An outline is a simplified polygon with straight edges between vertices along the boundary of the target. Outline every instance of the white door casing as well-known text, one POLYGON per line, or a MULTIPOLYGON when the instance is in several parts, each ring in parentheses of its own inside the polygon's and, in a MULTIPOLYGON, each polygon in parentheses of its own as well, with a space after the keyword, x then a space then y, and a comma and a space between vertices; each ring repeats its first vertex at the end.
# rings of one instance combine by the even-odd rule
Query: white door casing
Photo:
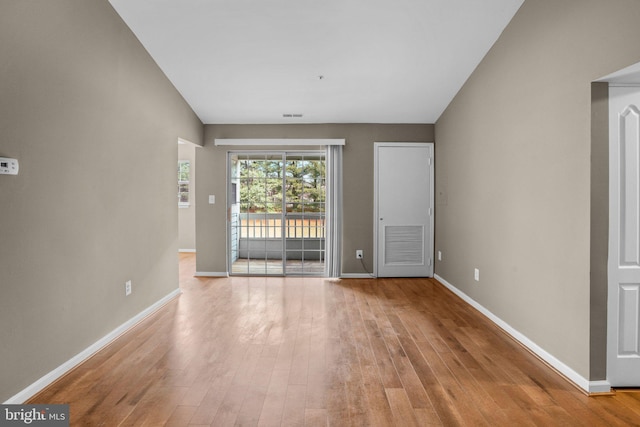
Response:
POLYGON ((326 176, 324 168, 326 152, 322 151, 248 151, 227 151, 227 247, 228 272, 232 275, 326 275, 325 237, 326 176), (256 172, 242 176, 240 161, 248 161, 259 165, 256 172), (247 206, 241 208, 243 189, 248 189, 244 203, 254 202, 258 209, 252 213, 247 206), (310 162, 322 164, 314 169, 323 171, 315 177, 311 172, 310 162), (298 183, 299 194, 287 194, 287 188, 298 183), (321 191, 321 197, 309 195, 312 190, 321 191), (246 225, 242 224, 241 214, 245 216, 246 225), (243 257, 245 262, 238 262, 243 257))
POLYGON ((609 224, 608 301, 607 350, 607 379, 611 386, 640 386, 640 87, 629 87, 609 86, 610 141, 609 154, 609 195, 610 201, 609 224))
POLYGON ((432 143, 376 143, 374 159, 375 201, 374 233, 376 242, 375 274, 380 277, 433 277, 433 225, 434 211, 433 184, 434 168, 432 143))

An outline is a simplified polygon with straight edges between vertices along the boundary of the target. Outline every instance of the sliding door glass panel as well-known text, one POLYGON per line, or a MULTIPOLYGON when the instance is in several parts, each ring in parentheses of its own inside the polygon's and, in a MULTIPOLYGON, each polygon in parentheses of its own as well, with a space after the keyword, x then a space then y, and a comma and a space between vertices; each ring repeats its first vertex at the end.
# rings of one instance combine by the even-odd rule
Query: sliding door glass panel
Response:
POLYGON ((316 275, 324 275, 325 271, 325 199, 326 195, 325 174, 325 162, 324 153, 288 153, 286 160, 286 193, 285 197, 286 215, 286 238, 285 242, 286 264, 286 269, 289 274, 301 275, 305 274, 316 275))
POLYGON ((261 154, 229 154, 230 187, 229 210, 230 241, 229 248, 230 270, 231 274, 256 275, 280 275, 284 274, 283 257, 284 245, 281 232, 283 169, 283 155, 276 153, 261 154))
POLYGON ((229 258, 231 274, 252 275, 325 275, 325 199, 326 193, 324 153, 316 152, 290 153, 273 152, 269 153, 229 153, 229 219, 229 258))

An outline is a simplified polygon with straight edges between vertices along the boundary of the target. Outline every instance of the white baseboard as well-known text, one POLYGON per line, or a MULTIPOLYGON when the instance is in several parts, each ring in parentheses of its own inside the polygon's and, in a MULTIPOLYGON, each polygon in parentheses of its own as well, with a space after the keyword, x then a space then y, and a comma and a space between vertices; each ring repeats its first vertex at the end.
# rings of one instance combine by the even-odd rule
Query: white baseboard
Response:
POLYGON ((196 249, 179 249, 178 252, 181 253, 196 253, 196 249))
POLYGON ((22 404, 30 398, 61 377, 75 367, 109 344, 124 333, 155 312, 181 293, 180 289, 176 289, 166 296, 121 325, 105 336, 87 348, 36 381, 18 393, 7 400, 4 404, 22 404))
POLYGON ((524 335, 511 326, 474 300, 466 294, 448 282, 437 274, 433 277, 466 302, 479 311, 507 333, 576 385, 588 393, 600 393, 610 391, 611 387, 607 381, 589 381, 524 335))
POLYGON ((605 380, 602 380, 598 381, 590 381, 589 383, 589 387, 588 392, 591 393, 607 393, 611 392, 612 388, 611 384, 607 381, 605 380))
POLYGON ((200 272, 196 271, 194 275, 196 277, 229 277, 229 276, 228 272, 200 272))
POLYGON ((348 279, 353 278, 367 278, 371 279, 376 277, 370 274, 366 273, 341 273, 340 278, 348 279))

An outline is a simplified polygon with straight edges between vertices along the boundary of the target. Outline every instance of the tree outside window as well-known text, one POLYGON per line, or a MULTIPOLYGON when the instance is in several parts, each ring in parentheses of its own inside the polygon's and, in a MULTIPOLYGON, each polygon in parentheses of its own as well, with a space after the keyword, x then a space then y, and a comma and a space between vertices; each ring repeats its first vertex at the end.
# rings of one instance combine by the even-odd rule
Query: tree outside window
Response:
POLYGON ((321 158, 302 158, 287 160, 283 171, 283 163, 279 160, 244 159, 239 162, 240 194, 241 211, 250 213, 275 212, 280 212, 282 208, 282 197, 284 192, 286 198, 286 211, 298 213, 324 212, 325 194, 325 160, 321 158), (286 174, 285 187, 283 192, 283 172, 286 174))
POLYGON ((186 207, 190 205, 189 183, 190 179, 190 161, 186 160, 179 160, 178 163, 178 206, 186 207))

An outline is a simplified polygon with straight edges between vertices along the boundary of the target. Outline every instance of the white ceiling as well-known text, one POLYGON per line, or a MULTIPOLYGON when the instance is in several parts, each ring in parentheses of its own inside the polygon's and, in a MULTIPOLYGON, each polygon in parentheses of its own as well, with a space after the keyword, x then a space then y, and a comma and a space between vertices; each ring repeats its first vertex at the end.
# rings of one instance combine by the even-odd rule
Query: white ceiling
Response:
POLYGON ((114 7, 204 123, 434 123, 499 36, 524 0, 109 0, 114 7), (303 114, 302 118, 284 118, 282 114, 303 114))

